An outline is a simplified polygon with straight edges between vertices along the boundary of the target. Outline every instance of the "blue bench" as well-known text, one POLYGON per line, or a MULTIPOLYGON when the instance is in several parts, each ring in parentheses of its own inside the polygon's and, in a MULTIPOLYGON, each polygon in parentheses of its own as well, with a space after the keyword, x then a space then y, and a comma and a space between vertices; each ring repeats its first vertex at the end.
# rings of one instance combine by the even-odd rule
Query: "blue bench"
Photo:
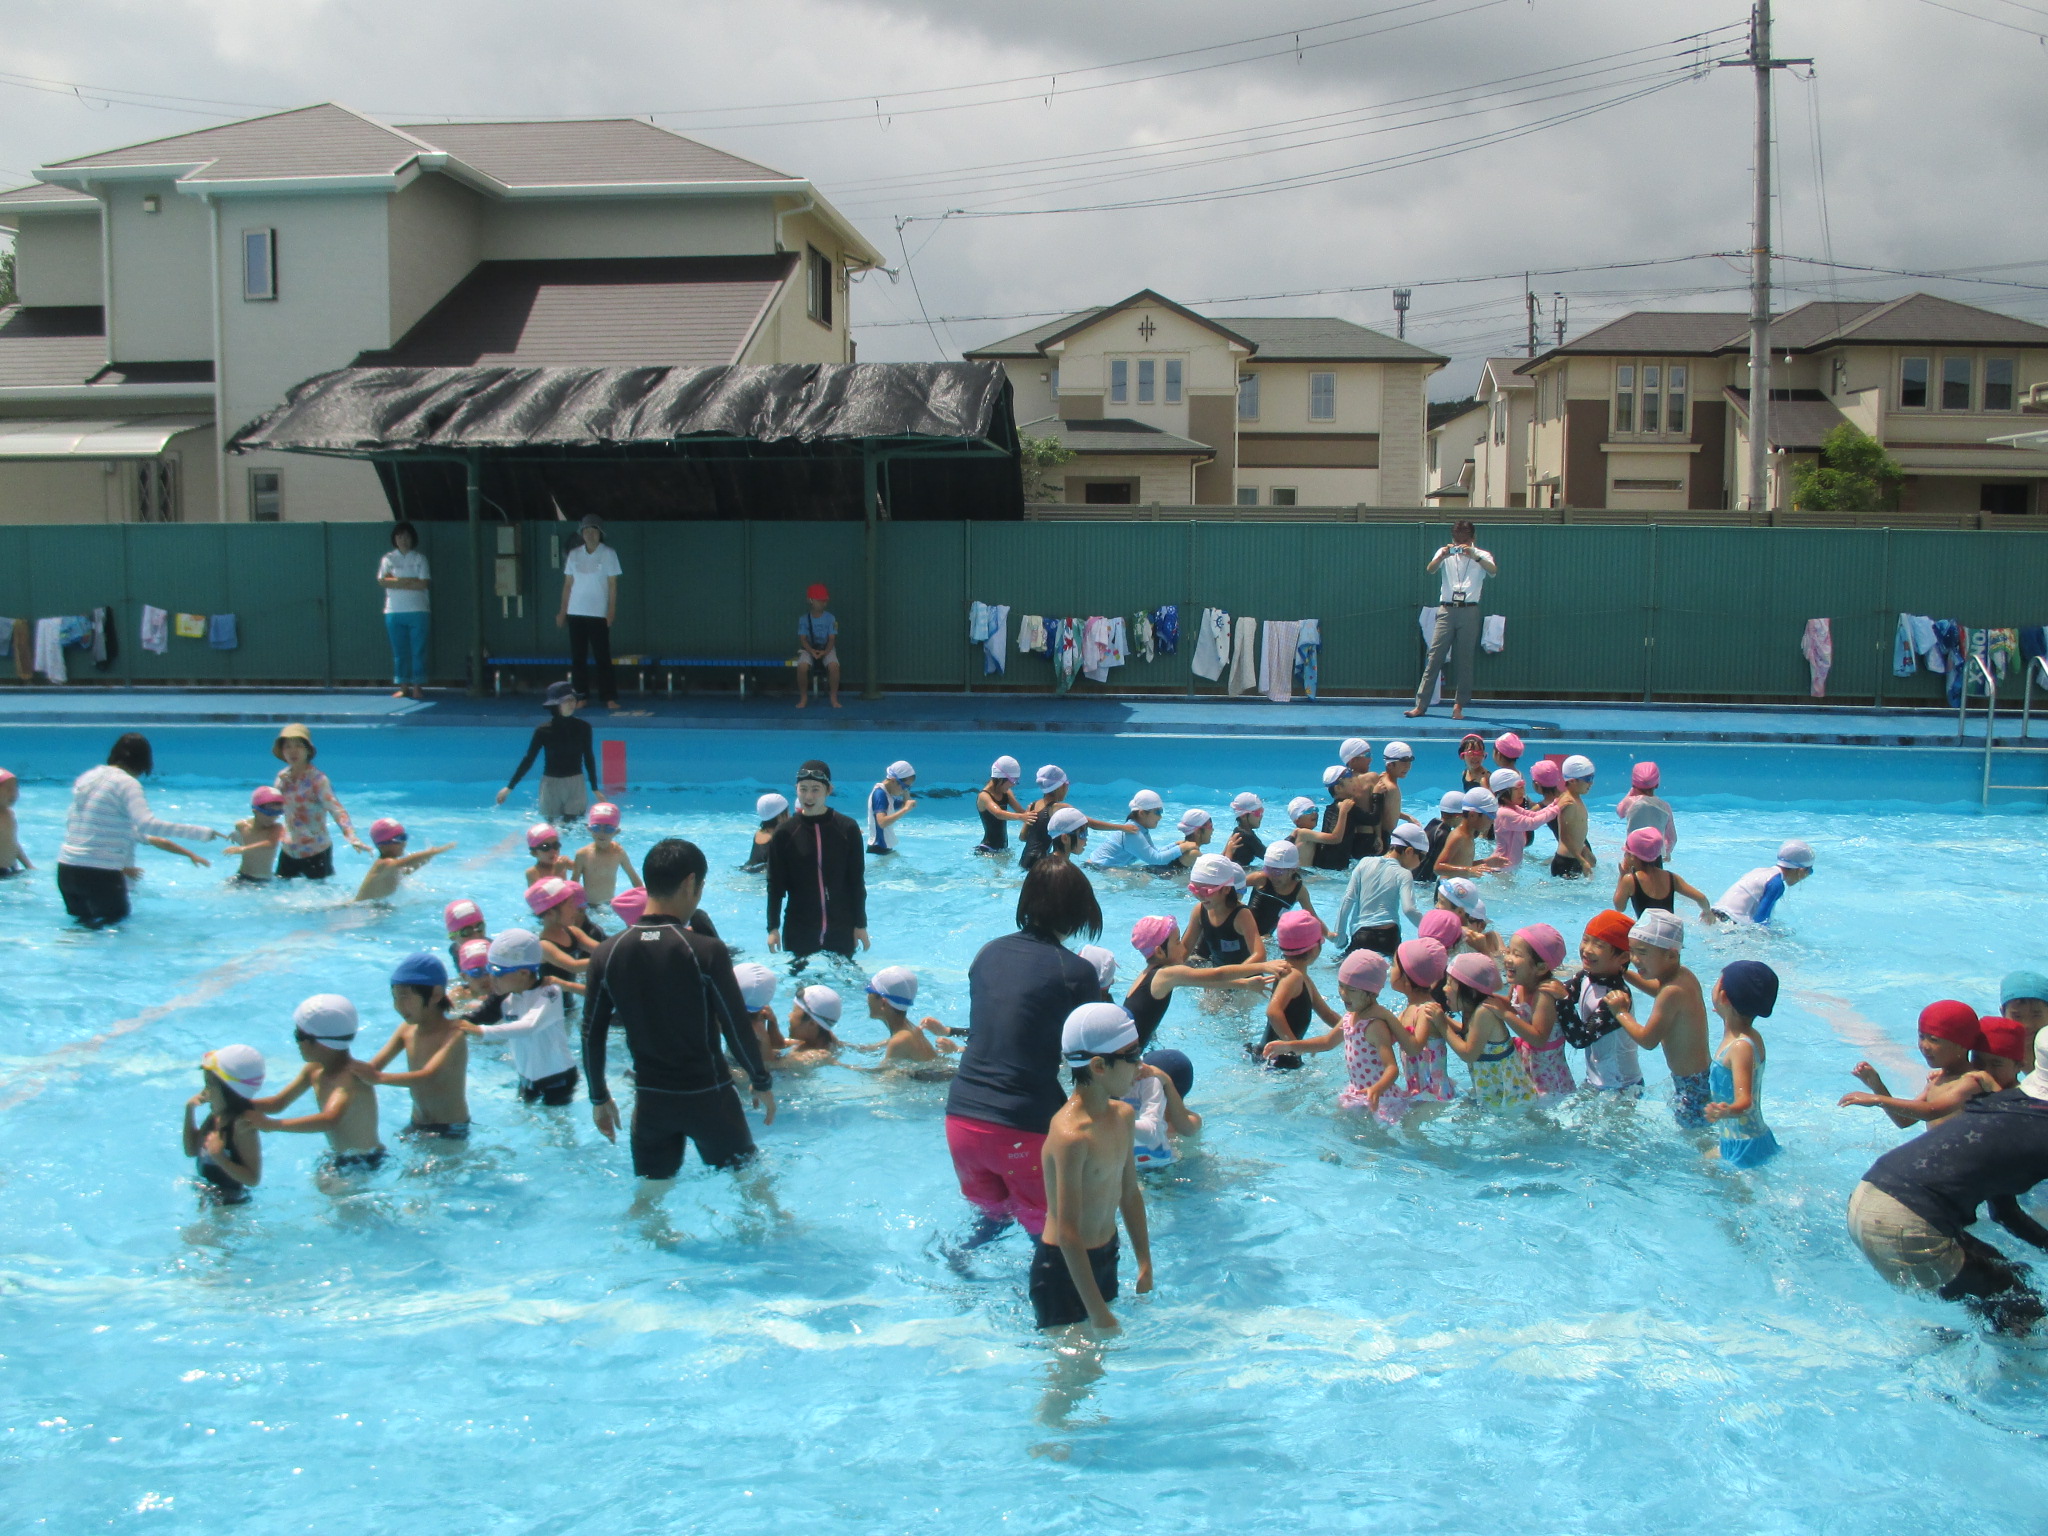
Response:
POLYGON ((736 670, 739 675, 739 691, 742 698, 747 694, 749 673, 768 669, 795 668, 795 659, 790 656, 753 656, 749 657, 667 657, 659 659, 653 664, 665 672, 667 691, 672 694, 675 690, 676 673, 694 670, 736 670))
MULTIPOLYGON (((553 656, 486 656, 485 665, 491 676, 493 694, 502 693, 502 672, 516 669, 545 668, 565 679, 570 676, 572 669, 570 658, 566 655, 553 656)), ((659 664, 645 654, 614 656, 613 663, 615 670, 636 672, 640 691, 646 692, 646 668, 659 664)))
MULTIPOLYGON (((795 659, 789 656, 694 657, 651 657, 642 654, 614 657, 614 669, 635 672, 641 693, 646 691, 646 672, 651 668, 663 674, 667 693, 674 694, 677 674, 697 670, 737 670, 741 696, 747 694, 749 674, 763 670, 795 667, 795 659)), ((565 656, 493 656, 485 658, 494 693, 502 693, 502 672, 525 668, 547 668, 566 678, 572 669, 569 657, 565 656)))

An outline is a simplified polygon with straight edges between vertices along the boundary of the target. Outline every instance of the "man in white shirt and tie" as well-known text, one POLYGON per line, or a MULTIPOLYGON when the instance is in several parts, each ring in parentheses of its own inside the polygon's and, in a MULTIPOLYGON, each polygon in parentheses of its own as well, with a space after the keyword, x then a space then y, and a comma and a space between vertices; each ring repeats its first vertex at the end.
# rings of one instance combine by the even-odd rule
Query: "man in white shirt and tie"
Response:
POLYGON ((1452 542, 1437 549, 1426 570, 1442 572, 1440 602, 1432 643, 1413 709, 1405 713, 1410 717, 1423 716, 1448 658, 1454 661, 1454 718, 1462 718, 1470 701, 1474 652, 1481 632, 1480 596, 1486 577, 1497 572, 1493 556, 1473 543, 1477 533, 1471 520, 1460 520, 1454 525, 1452 542))

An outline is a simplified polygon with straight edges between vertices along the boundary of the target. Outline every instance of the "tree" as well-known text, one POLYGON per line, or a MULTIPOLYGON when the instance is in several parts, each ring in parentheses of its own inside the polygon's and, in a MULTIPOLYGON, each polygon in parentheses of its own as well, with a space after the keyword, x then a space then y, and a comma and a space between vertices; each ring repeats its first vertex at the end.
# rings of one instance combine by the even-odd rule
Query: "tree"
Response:
POLYGON ((1020 440, 1024 497, 1026 501, 1043 502, 1064 500, 1064 483, 1053 474, 1060 467, 1074 460, 1077 455, 1057 438, 1050 436, 1036 437, 1025 435, 1020 440))
POLYGON ((1832 429, 1823 440, 1819 461, 1794 467, 1792 478, 1792 504, 1797 510, 1875 511, 1887 507, 1904 476, 1902 469, 1877 441, 1846 420, 1832 429))

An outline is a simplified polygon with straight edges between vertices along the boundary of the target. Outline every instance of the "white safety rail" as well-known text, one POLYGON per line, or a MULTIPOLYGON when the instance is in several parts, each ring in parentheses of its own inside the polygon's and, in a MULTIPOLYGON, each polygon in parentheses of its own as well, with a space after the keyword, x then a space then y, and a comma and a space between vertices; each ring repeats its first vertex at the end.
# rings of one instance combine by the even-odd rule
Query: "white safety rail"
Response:
MULTIPOLYGON (((2000 747, 1996 735, 1996 684, 1982 658, 1970 656, 1974 674, 1981 674, 1986 696, 1986 715, 1981 800, 1988 807, 1993 790, 2006 790, 2048 794, 2048 772, 2021 782, 1996 782, 1993 777, 1995 753, 2017 760, 2014 766, 2032 760, 2048 759, 2048 740, 2036 746, 2030 736, 2032 694, 2037 677, 2048 690, 2048 658, 2034 657, 2025 663, 2019 736, 2013 744, 2000 747)), ((1963 707, 1967 709, 1969 688, 1965 685, 1963 707)))

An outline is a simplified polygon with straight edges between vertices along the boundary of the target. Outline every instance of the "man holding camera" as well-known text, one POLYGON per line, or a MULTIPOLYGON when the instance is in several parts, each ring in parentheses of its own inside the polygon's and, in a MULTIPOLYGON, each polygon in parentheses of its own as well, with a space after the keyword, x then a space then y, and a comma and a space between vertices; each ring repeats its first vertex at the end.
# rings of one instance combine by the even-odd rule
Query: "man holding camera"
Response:
POLYGON ((1452 542, 1437 549, 1426 570, 1442 572, 1440 601, 1433 638, 1413 709, 1406 712, 1408 718, 1426 715, 1433 691, 1448 659, 1454 660, 1454 719, 1463 717, 1471 695, 1474 652, 1481 634, 1480 596, 1486 577, 1497 572, 1492 554, 1475 546, 1475 526, 1467 519, 1454 524, 1452 542))

